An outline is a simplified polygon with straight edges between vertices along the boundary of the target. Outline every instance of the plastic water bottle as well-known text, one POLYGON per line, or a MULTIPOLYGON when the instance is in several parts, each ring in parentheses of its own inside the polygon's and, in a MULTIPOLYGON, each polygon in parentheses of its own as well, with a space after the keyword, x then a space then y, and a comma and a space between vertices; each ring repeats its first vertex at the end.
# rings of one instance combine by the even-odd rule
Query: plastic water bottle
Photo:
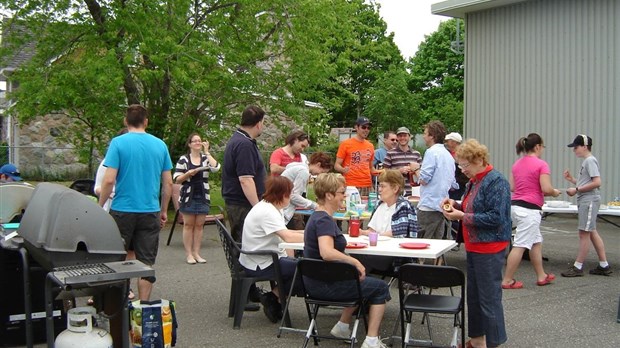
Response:
POLYGON ((375 192, 370 192, 369 194, 367 206, 367 211, 372 212, 374 209, 377 203, 377 193, 375 192))

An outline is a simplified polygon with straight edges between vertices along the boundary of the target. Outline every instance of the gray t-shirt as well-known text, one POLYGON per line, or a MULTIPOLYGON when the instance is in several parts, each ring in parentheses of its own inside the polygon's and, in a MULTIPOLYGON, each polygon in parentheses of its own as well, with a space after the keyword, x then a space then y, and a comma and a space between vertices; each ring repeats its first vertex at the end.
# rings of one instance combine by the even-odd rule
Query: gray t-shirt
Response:
MULTIPOLYGON (((597 160, 593 155, 588 157, 583 160, 579 176, 577 180, 576 186, 579 187, 587 184, 591 182, 593 177, 600 177, 599 165, 597 160)), ((595 189, 590 191, 584 192, 579 191, 577 195, 578 201, 585 202, 596 201, 600 200, 600 192, 599 187, 595 189)))

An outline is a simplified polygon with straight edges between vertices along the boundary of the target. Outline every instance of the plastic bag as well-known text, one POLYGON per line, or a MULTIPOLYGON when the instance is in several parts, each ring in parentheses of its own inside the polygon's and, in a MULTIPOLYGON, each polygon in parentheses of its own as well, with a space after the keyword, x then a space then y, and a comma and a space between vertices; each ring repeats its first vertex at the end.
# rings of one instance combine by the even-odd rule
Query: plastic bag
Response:
POLYGON ((142 301, 138 300, 131 302, 129 308, 131 332, 131 343, 133 348, 166 348, 175 346, 176 342, 177 324, 175 308, 175 302, 163 299, 154 301, 142 301))

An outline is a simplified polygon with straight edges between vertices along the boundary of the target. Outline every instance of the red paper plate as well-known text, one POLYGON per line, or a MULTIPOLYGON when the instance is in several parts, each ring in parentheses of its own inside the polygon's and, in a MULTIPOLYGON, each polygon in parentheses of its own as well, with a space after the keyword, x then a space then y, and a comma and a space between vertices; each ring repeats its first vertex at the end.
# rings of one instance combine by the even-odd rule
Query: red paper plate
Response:
POLYGON ((356 249, 365 248, 369 245, 367 243, 357 242, 348 242, 346 246, 346 248, 352 249, 356 249))
POLYGON ((431 245, 427 243, 417 243, 411 242, 409 243, 399 243, 400 247, 408 249, 424 249, 429 247, 431 245))

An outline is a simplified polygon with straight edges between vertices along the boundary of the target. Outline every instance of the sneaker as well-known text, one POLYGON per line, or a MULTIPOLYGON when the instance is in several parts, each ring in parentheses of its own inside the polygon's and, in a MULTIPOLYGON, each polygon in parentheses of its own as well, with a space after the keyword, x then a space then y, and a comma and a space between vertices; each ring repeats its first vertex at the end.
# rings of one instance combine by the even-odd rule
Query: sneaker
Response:
POLYGON ((352 333, 350 329, 348 328, 342 328, 337 324, 331 329, 330 333, 332 336, 343 339, 348 339, 351 337, 352 333))
POLYGON ((250 311, 254 312, 255 311, 259 311, 261 306, 256 303, 249 302, 245 305, 244 310, 245 311, 250 311))
POLYGON ((376 345, 370 345, 367 340, 364 340, 363 344, 362 344, 361 348, 386 348, 388 347, 380 338, 378 342, 376 345))
POLYGON ((609 265, 606 267, 601 267, 600 265, 596 265, 598 266, 594 269, 589 270, 589 274, 596 275, 600 275, 609 276, 612 272, 609 265))
POLYGON ((572 266, 566 271, 561 273, 562 276, 565 277, 582 277, 584 274, 583 270, 579 269, 574 266, 572 266))
POLYGON ((250 291, 248 295, 248 300, 255 303, 259 303, 262 295, 265 293, 262 289, 255 286, 254 287, 250 289, 250 291))
POLYGON ((261 296, 260 302, 263 306, 263 310, 266 316, 272 323, 276 323, 282 319, 282 308, 280 304, 276 295, 272 292, 267 292, 261 296))

